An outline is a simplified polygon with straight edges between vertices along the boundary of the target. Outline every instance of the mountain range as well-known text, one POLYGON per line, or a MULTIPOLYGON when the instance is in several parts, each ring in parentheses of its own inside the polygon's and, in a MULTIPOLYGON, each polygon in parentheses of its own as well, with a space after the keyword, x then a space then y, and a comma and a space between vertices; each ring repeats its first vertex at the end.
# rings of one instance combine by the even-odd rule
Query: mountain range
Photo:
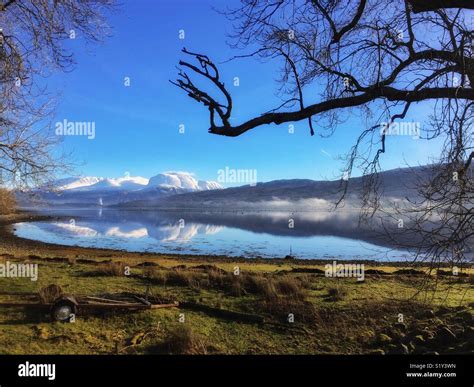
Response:
MULTIPOLYGON (((103 178, 95 177, 81 177, 62 179, 34 191, 35 204, 55 205, 79 207, 95 207, 99 206, 129 209, 213 209, 239 210, 243 209, 276 210, 325 210, 334 205, 341 195, 341 181, 319 181, 303 179, 278 180, 224 189, 220 184, 214 181, 199 181, 189 172, 165 172, 148 179, 140 177, 103 178)), ((417 194, 415 188, 419 179, 427 179, 434 169, 426 167, 402 168, 381 172, 379 176, 379 190, 383 195, 384 200, 394 201, 403 200, 407 197, 415 198, 417 194)), ((361 203, 360 195, 364 187, 363 177, 349 178, 345 204, 349 207, 358 207, 361 203)), ((31 195, 19 194, 18 199, 22 206, 32 206, 31 195)))
MULTIPOLYGON (((325 181, 318 181, 307 179, 291 179, 289 180, 277 180, 268 182, 216 190, 198 191, 165 196, 144 200, 133 200, 121 203, 117 207, 132 209, 188 209, 211 210, 215 209, 238 210, 279 210, 283 211, 304 210, 326 210, 333 207, 335 202, 341 197, 343 184, 341 180, 325 181)), ((416 199, 418 194, 416 188, 418 180, 427 180, 433 172, 433 168, 428 167, 400 168, 381 172, 378 177, 378 190, 382 195, 383 200, 393 202, 407 199, 416 199)), ((364 181, 362 177, 356 177, 348 179, 348 186, 344 202, 346 207, 361 207, 361 195, 364 189, 364 181)))
POLYGON ((204 190, 216 190, 224 188, 216 181, 199 181, 189 172, 163 172, 149 179, 141 177, 126 176, 118 178, 107 178, 90 176, 82 177, 73 177, 57 180, 27 193, 17 193, 17 199, 21 205, 26 206, 33 204, 83 206, 106 206, 139 200, 154 200, 160 197, 204 190))

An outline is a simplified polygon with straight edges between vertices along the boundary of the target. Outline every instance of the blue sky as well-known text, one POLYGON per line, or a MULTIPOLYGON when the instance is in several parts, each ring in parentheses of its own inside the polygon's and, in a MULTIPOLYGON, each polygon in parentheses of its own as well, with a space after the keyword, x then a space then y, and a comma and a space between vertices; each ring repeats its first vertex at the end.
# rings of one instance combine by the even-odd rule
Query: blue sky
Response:
MULTIPOLYGON (((122 176, 126 173, 149 177, 163 171, 190 171, 200 179, 216 180, 218 170, 226 167, 240 169, 257 169, 259 182, 287 178, 331 179, 338 177, 343 164, 335 158, 348 152, 356 137, 364 127, 362 121, 355 116, 340 126, 331 138, 311 137, 304 121, 295 123, 295 134, 288 134, 288 125, 260 127, 234 139, 208 134, 208 111, 167 81, 176 77, 176 65, 182 56, 180 51, 183 46, 192 51, 204 52, 217 62, 223 61, 238 53, 228 48, 226 32, 231 32, 231 24, 211 7, 222 8, 236 1, 196 0, 123 0, 119 12, 111 16, 112 35, 97 46, 85 45, 80 36, 68 44, 74 53, 77 63, 73 71, 54 75, 46 80, 50 90, 61 94, 55 120, 92 121, 96 122, 96 137, 93 141, 83 137, 66 137, 63 144, 65 150, 74 152, 74 159, 81 164, 77 169, 77 174, 113 177, 122 176), (131 87, 124 87, 124 77, 130 77, 131 87), (178 30, 185 30, 185 40, 179 39, 178 30), (185 134, 179 134, 179 124, 185 124, 185 134)), ((262 63, 252 59, 244 59, 220 65, 221 76, 233 93, 235 122, 250 118, 279 105, 280 101, 275 95, 279 63, 262 63), (240 79, 240 87, 232 87, 232 80, 237 75, 240 79)), ((425 163, 434 151, 434 143, 402 136, 393 136, 386 141, 389 152, 383 156, 382 168, 389 169, 410 164, 425 163)), ((427 110, 418 108, 411 117, 427 116, 427 110)))

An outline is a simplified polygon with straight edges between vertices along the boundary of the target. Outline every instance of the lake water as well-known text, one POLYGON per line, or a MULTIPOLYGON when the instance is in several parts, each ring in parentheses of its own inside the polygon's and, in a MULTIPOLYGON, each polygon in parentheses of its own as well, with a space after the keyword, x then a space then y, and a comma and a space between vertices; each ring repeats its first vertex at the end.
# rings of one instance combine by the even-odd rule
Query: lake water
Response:
POLYGON ((57 216, 57 220, 41 222, 19 223, 15 225, 15 234, 19 237, 57 244, 86 247, 104 248, 138 252, 220 255, 249 257, 282 258, 289 254, 297 258, 336 259, 407 260, 411 256, 405 251, 396 250, 387 245, 383 246, 382 240, 375 232, 362 229, 358 222, 358 214, 349 212, 338 214, 330 212, 300 212, 296 213, 268 211, 256 212, 195 211, 191 212, 167 211, 154 212, 146 211, 121 211, 105 210, 71 210, 49 211, 45 214, 57 216))

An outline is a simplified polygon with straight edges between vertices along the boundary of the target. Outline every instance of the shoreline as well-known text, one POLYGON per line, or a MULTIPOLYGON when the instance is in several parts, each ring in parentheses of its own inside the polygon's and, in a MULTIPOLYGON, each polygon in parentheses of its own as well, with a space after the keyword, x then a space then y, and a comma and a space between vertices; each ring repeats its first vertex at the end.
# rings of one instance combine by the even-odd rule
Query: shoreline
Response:
MULTIPOLYGON (((45 258, 57 258, 59 254, 64 258, 115 259, 152 260, 169 259, 182 262, 206 262, 264 264, 280 266, 284 264, 303 266, 325 265, 334 261, 350 264, 364 264, 370 267, 422 267, 427 266, 427 262, 386 261, 364 260, 337 260, 336 258, 320 259, 276 258, 252 258, 205 254, 185 254, 169 253, 135 252, 102 248, 73 246, 43 242, 19 237, 14 234, 13 227, 14 223, 26 222, 56 220, 64 218, 63 216, 40 215, 30 211, 19 210, 15 213, 7 215, 0 215, 0 255, 10 255, 15 256, 33 255, 45 258)), ((471 269, 473 264, 467 264, 471 269)), ((441 265, 442 268, 448 265, 441 265)))

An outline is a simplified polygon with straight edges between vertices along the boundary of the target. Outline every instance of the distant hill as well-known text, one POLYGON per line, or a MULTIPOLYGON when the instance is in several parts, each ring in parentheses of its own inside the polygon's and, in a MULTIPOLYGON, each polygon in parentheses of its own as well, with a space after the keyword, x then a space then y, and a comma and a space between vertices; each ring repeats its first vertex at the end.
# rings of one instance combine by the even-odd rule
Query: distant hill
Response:
MULTIPOLYGON (((227 189, 175 194, 170 196, 155 198, 151 200, 134 200, 119 204, 119 208, 162 209, 171 208, 204 209, 270 209, 274 210, 319 209, 330 207, 341 195, 341 181, 317 181, 306 179, 294 179, 292 180, 278 180, 265 183, 259 183, 254 186, 249 185, 227 189)), ((379 174, 380 190, 383 194, 383 200, 401 200, 408 196, 414 198, 416 194, 415 188, 417 180, 428 178, 432 169, 425 167, 401 168, 383 172, 379 174)), ((346 205, 356 207, 360 205, 360 196, 363 186, 363 178, 358 177, 349 179, 346 205)))

